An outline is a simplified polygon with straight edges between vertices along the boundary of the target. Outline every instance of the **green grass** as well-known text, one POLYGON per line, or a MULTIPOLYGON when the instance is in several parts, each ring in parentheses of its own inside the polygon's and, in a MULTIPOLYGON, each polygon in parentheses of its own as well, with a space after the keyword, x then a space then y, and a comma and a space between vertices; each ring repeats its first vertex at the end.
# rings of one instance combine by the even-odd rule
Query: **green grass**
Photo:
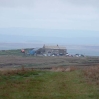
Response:
POLYGON ((58 72, 40 71, 29 71, 25 72, 18 72, 14 74, 10 74, 10 73, 6 75, 2 74, 0 76, 0 99, 99 99, 99 88, 95 85, 90 84, 86 82, 80 71, 64 72, 58 72))
POLYGON ((16 50, 8 50, 0 51, 0 55, 18 55, 16 56, 21 55, 22 57, 23 53, 21 53, 21 50, 19 49, 16 50))

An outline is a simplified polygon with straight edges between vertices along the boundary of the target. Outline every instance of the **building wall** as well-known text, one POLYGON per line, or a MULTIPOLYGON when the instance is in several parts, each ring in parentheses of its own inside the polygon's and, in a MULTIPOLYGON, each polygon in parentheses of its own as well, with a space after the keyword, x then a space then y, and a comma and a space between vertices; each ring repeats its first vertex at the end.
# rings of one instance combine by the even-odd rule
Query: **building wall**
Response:
POLYGON ((68 50, 61 49, 60 48, 59 53, 66 55, 67 51, 68 50))
POLYGON ((50 55, 48 56, 55 54, 53 55, 57 55, 61 54, 66 55, 66 50, 62 49, 44 49, 44 54, 50 55))
POLYGON ((55 54, 59 54, 59 50, 53 49, 45 49, 45 54, 52 54, 50 55, 55 54))

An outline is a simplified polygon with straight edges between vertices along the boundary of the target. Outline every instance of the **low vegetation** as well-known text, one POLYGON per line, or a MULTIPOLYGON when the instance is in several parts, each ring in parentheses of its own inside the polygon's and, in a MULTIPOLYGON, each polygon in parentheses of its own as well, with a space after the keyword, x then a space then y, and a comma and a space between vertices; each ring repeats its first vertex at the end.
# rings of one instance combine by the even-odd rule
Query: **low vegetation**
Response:
POLYGON ((87 66, 91 66, 99 64, 99 57, 78 57, 80 58, 76 57, 68 57, 64 56, 56 57, 51 57, 37 56, 38 57, 34 56, 24 56, 8 55, 0 55, 0 67, 2 68, 6 67, 10 68, 8 67, 14 68, 12 67, 18 68, 22 66, 32 68, 50 68, 54 66, 65 66, 63 67, 72 66, 76 66, 81 67, 83 68, 87 66))
POLYGON ((90 67, 85 70, 84 71, 84 76, 85 76, 87 81, 91 83, 97 83, 95 84, 99 85, 99 66, 94 66, 90 67))
POLYGON ((99 99, 99 66, 97 66, 99 63, 99 57, 68 57, 64 56, 56 57, 47 57, 41 56, 37 57, 33 56, 27 56, 20 52, 20 50, 10 50, 8 51, 1 51, 0 54, 0 99, 99 99))
POLYGON ((15 50, 17 49, 13 50, 0 50, 0 55, 14 55, 19 56, 22 55, 20 56, 24 55, 22 54, 20 49, 15 50))
MULTIPOLYGON (((86 82, 86 79, 90 77, 90 72, 75 69, 71 69, 73 70, 66 72, 65 70, 64 72, 60 71, 36 71, 32 69, 25 69, 23 66, 22 69, 19 70, 3 71, 0 72, 0 99, 99 99, 99 86, 97 85, 86 82)), ((92 69, 91 70, 92 73, 95 70, 97 71, 97 69, 92 69)), ((94 78, 92 77, 91 77, 92 79, 94 78)), ((90 79, 89 80, 90 82, 90 79)))

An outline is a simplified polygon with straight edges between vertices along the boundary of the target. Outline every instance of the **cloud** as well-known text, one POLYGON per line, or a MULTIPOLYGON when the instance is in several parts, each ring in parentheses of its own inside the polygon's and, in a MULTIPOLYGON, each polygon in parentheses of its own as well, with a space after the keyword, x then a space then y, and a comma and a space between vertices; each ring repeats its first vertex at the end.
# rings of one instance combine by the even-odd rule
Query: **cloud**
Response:
MULTIPOLYGON (((90 6, 99 7, 99 0, 66 0, 66 2, 68 2, 74 5, 83 6, 90 6)), ((63 1, 64 1, 65 0, 63 0, 63 1)))
POLYGON ((0 0, 0 7, 13 7, 11 8, 20 7, 28 7, 33 6, 34 2, 34 0, 0 0))
POLYGON ((97 5, 99 4, 99 1, 97 0, 0 0, 0 27, 27 27, 36 28, 61 29, 70 29, 87 30, 97 30, 99 31, 98 25, 99 21, 99 9, 97 5))
POLYGON ((85 6, 87 5, 88 7, 88 5, 95 6, 99 7, 98 4, 99 6, 99 0, 0 0, 0 6, 9 7, 14 7, 25 6, 23 7, 27 6, 28 6, 28 7, 32 5, 32 7, 35 3, 35 2, 39 4, 44 4, 45 2, 46 5, 50 3, 50 4, 54 5, 54 1, 56 5, 59 3, 61 3, 65 4, 69 3, 73 5, 77 5, 82 6, 80 5, 85 6))

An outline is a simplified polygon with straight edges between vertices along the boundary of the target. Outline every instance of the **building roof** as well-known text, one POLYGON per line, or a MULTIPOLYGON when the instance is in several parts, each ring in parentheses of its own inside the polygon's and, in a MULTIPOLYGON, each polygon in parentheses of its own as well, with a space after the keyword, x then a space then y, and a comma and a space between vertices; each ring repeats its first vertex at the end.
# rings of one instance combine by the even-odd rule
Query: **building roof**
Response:
POLYGON ((62 49, 66 50, 66 47, 62 46, 57 46, 59 45, 53 46, 48 46, 44 45, 43 48, 50 49, 62 49))

